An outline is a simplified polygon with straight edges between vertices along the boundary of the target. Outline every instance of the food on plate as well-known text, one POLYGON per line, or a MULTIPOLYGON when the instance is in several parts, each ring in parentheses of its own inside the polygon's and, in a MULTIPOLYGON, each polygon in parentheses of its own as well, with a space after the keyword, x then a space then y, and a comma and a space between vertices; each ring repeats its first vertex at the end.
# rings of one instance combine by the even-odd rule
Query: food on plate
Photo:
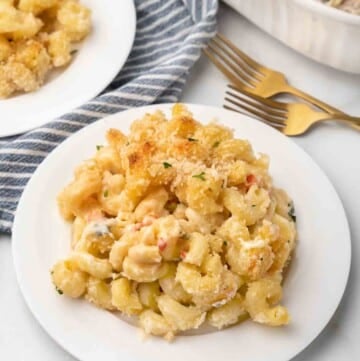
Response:
POLYGON ((98 307, 137 317, 139 325, 146 333, 171 339, 180 332, 197 328, 205 322, 218 329, 238 323, 249 317, 256 322, 270 326, 280 326, 288 324, 290 317, 286 308, 281 305, 283 272, 290 260, 296 237, 296 220, 292 201, 283 190, 275 188, 268 170, 270 161, 265 154, 255 154, 249 141, 235 138, 231 130, 215 122, 204 125, 195 120, 184 104, 175 104, 169 120, 159 110, 133 122, 127 136, 117 129, 109 129, 106 135, 107 143, 96 147, 94 156, 77 167, 72 180, 60 193, 57 200, 61 216, 72 225, 71 251, 68 258, 58 261, 50 273, 57 292, 74 298, 83 297, 98 307))
POLYGON ((65 66, 71 61, 74 51, 74 45, 85 38, 89 34, 91 27, 91 11, 77 0, 21 0, 17 1, 7 0, 0 0, 0 98, 6 98, 18 92, 30 92, 38 89, 44 82, 47 76, 52 69, 65 66))
POLYGON ((360 0, 321 0, 328 5, 357 15, 360 15, 360 0))

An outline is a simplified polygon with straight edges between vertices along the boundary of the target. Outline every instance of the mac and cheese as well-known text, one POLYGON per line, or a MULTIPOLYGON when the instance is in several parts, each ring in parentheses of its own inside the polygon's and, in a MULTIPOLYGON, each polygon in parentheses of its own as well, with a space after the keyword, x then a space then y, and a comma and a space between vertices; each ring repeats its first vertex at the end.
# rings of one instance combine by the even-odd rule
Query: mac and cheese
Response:
POLYGON ((128 136, 115 129, 108 130, 106 146, 98 146, 92 159, 86 161, 75 170, 74 178, 58 195, 58 205, 63 218, 72 223, 71 253, 68 259, 59 261, 52 269, 52 279, 59 293, 72 297, 83 297, 101 308, 138 317, 139 324, 146 333, 171 339, 177 333, 198 327, 206 321, 218 329, 235 324, 249 317, 256 322, 272 326, 286 325, 291 317, 285 307, 279 305, 282 294, 282 273, 289 261, 295 245, 296 229, 292 202, 284 191, 274 188, 268 170, 269 159, 265 154, 256 155, 248 141, 234 138, 230 130, 216 123, 203 125, 195 120, 190 112, 181 103, 173 106, 171 119, 167 120, 162 112, 158 111, 133 122, 128 136))
POLYGON ((41 87, 52 69, 63 67, 69 64, 76 50, 74 46, 88 35, 91 29, 91 11, 77 0, 0 0, 0 99, 9 97, 17 93, 35 91, 41 87))

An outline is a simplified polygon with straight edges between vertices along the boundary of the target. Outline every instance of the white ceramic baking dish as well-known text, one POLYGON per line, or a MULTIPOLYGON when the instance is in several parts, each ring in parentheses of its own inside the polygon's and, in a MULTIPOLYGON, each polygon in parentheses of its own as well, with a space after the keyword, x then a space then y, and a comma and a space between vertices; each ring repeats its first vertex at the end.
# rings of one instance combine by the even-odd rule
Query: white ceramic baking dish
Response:
POLYGON ((327 6, 317 0, 222 0, 262 29, 292 48, 317 61, 347 72, 360 74, 360 16, 352 14, 327 6))

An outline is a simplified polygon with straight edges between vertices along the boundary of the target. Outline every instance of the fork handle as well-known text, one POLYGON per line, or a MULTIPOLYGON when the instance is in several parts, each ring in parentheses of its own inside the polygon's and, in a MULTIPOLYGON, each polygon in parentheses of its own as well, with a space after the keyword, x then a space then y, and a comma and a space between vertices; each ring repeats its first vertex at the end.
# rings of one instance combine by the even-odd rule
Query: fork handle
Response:
POLYGON ((284 90, 285 93, 289 93, 298 97, 310 103, 331 114, 337 115, 337 118, 345 123, 350 126, 360 131, 360 117, 351 116, 336 108, 331 106, 328 104, 312 96, 307 93, 302 91, 299 89, 289 85, 287 85, 284 90))
POLYGON ((325 115, 323 118, 317 119, 317 121, 321 121, 334 120, 345 124, 359 131, 360 131, 360 124, 355 123, 352 121, 344 119, 345 118, 340 116, 342 115, 334 114, 328 114, 328 116, 325 115))

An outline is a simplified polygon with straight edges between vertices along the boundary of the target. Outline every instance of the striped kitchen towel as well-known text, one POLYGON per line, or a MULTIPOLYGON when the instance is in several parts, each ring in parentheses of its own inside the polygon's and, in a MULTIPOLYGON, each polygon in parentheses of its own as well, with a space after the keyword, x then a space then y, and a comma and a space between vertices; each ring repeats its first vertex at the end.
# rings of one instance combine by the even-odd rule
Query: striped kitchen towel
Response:
POLYGON ((63 116, 21 136, 4 139, 0 139, 0 232, 10 233, 18 202, 23 190, 32 174, 47 155, 59 144, 72 134, 87 125, 105 116, 133 107, 156 103, 177 101, 183 89, 189 70, 199 57, 202 48, 215 33, 216 25, 216 15, 218 7, 218 0, 135 0, 137 15, 137 29, 133 48, 125 66, 102 95, 99 96, 73 111, 63 116))

